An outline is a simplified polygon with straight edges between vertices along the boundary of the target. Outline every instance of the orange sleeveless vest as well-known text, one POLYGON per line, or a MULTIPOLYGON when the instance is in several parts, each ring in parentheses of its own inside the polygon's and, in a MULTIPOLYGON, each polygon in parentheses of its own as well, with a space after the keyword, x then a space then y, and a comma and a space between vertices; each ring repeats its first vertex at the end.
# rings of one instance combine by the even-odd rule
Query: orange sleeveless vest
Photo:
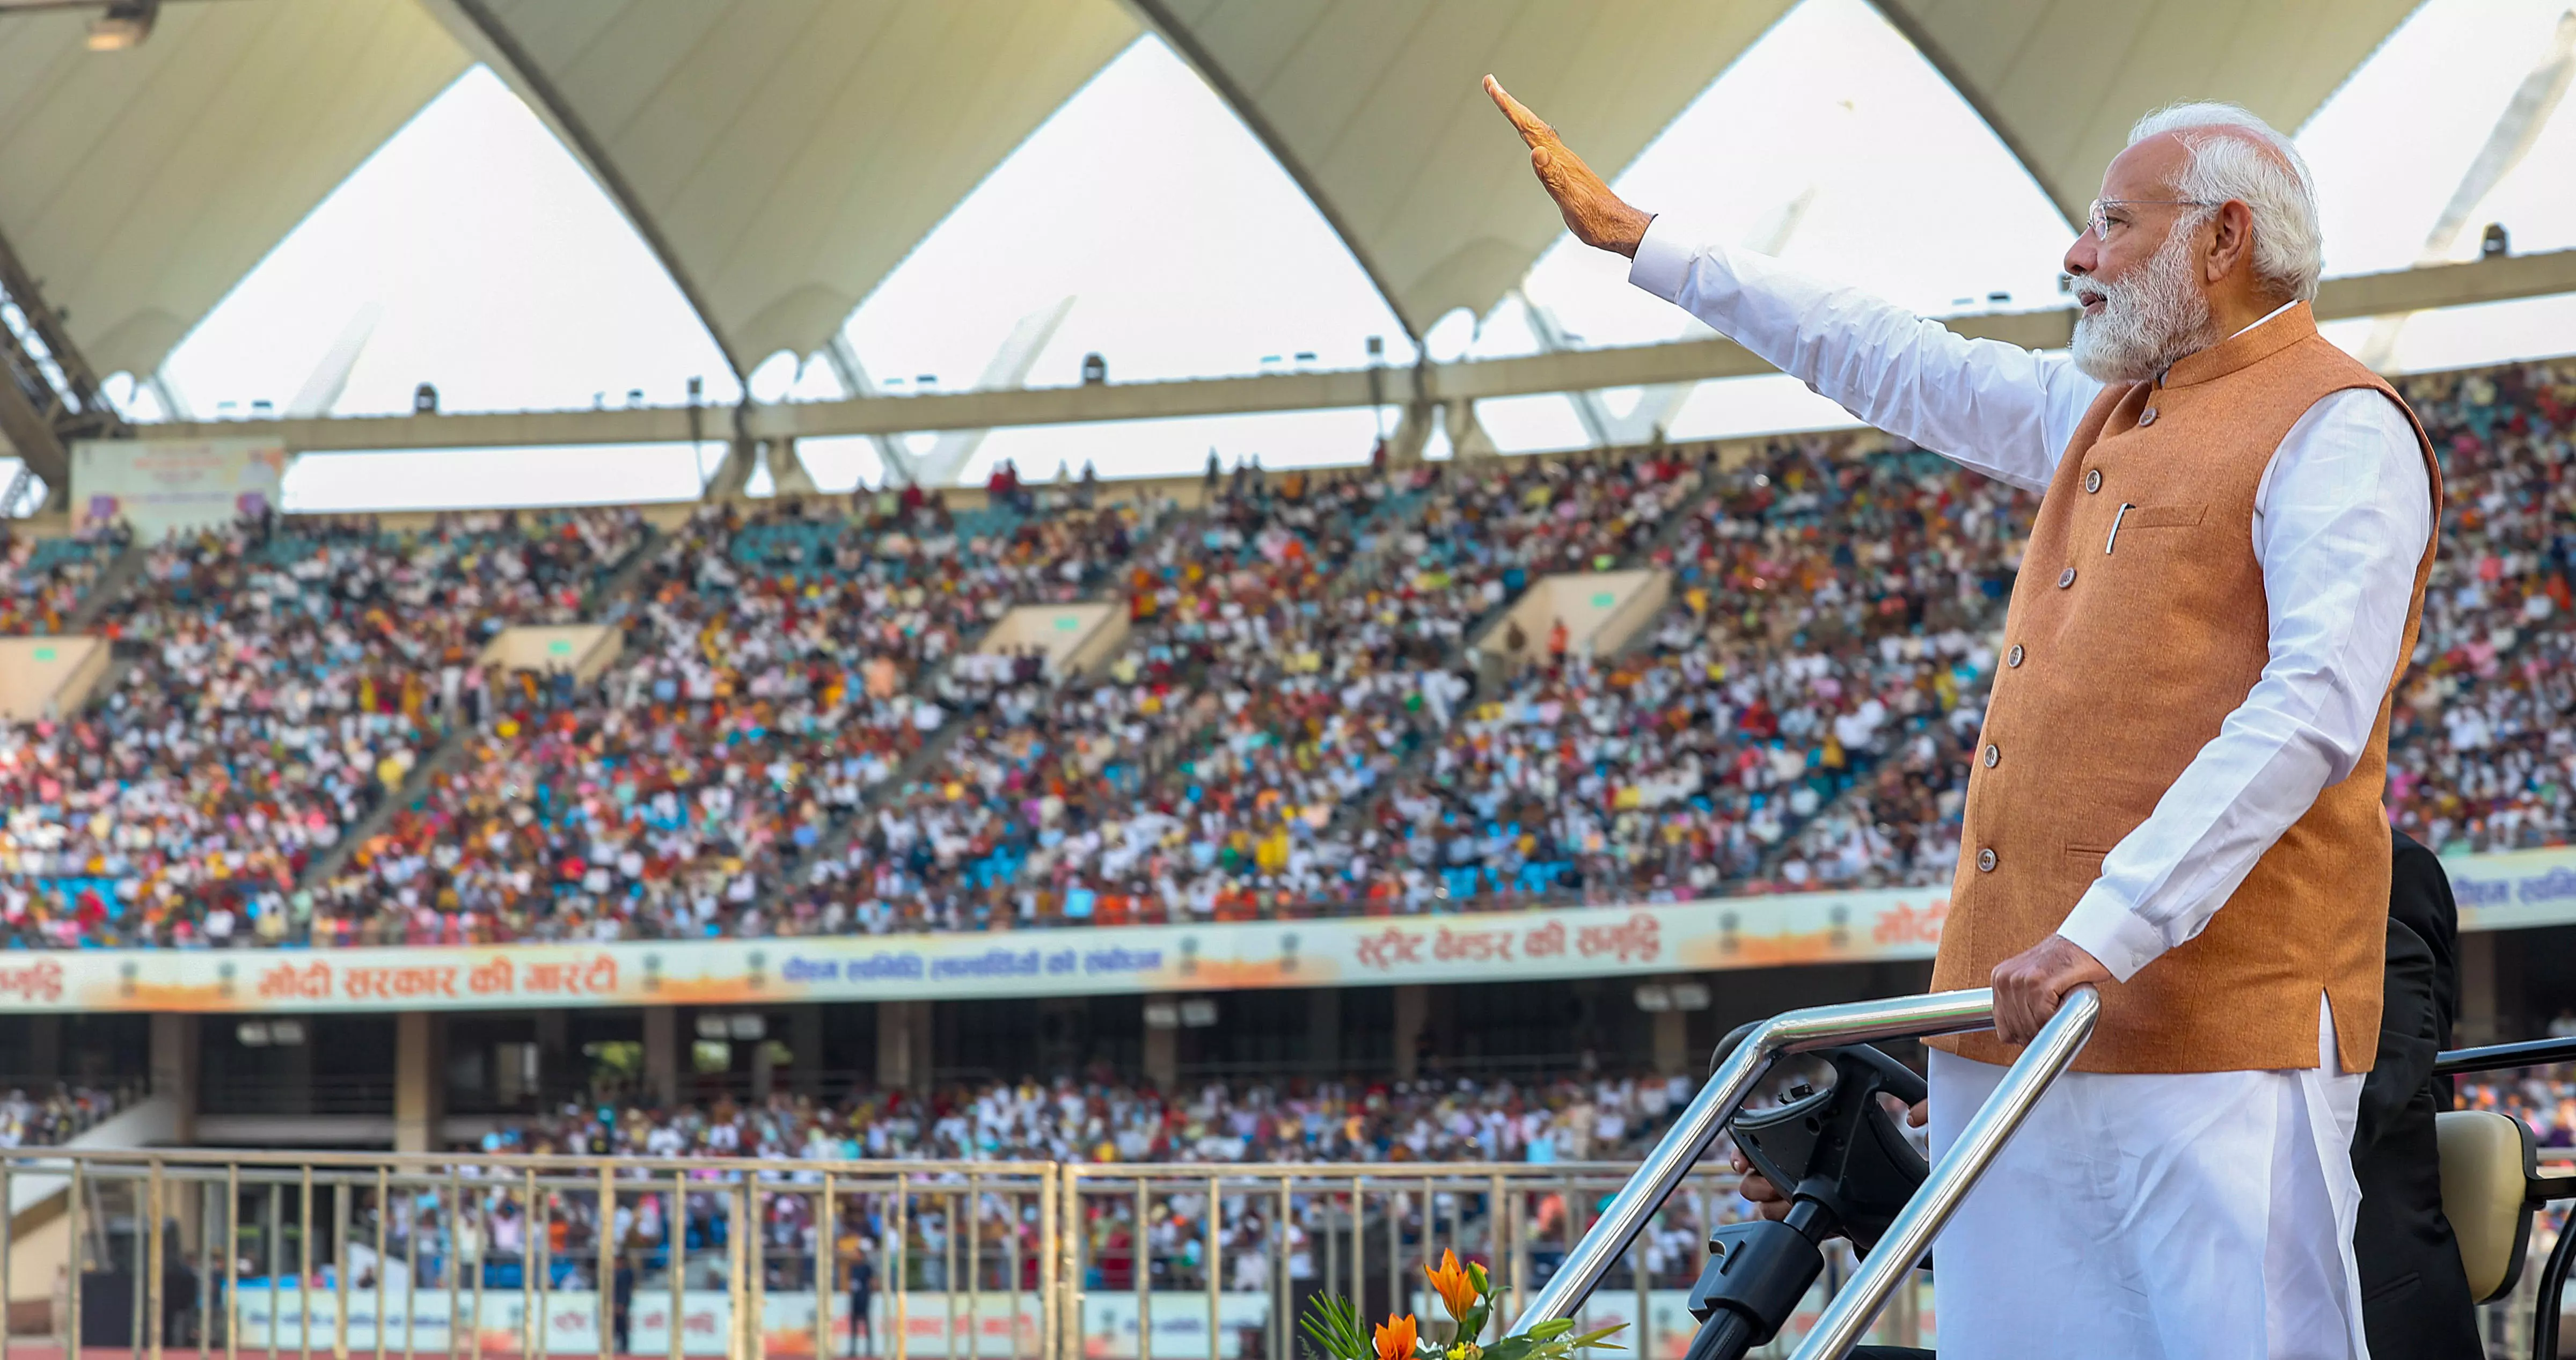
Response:
MULTIPOLYGON (((2339 390, 2368 387, 2406 409, 2389 385, 2318 335, 2309 307, 2302 304, 2174 365, 2161 382, 2105 389, 2073 436, 2043 499, 2010 602, 2003 646, 1965 801, 1962 849, 1933 978, 1936 989, 1986 986, 1995 965, 2052 934, 2099 872, 2103 856, 2140 823, 2263 673, 2269 641, 2264 579, 2252 547, 2253 504, 2265 470, 2290 428, 2318 401, 2339 390)), ((2149 963, 2127 983, 2104 983, 2102 1020, 2077 1065, 2082 1071, 2148 1073, 2311 1068, 2318 1062, 2318 994, 2329 998, 2344 1070, 2367 1071, 2377 1050, 2391 846, 2383 795, 2391 695, 2414 644, 2433 547, 2418 564, 2400 652, 2364 754, 2265 854, 2200 935, 2149 963)), ((1985 1032, 1930 1041, 1971 1060, 2007 1063, 2017 1052, 1985 1032)), ((2442 486, 2431 448, 2414 424, 2431 479, 2437 526, 2442 486)))

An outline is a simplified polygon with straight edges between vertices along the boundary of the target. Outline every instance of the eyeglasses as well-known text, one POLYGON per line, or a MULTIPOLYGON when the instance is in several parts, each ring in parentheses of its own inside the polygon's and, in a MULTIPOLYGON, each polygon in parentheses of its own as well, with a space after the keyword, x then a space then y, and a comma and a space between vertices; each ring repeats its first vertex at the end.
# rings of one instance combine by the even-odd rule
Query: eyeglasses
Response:
POLYGON ((2138 200, 2098 199, 2090 204, 2087 215, 2088 228, 2099 242, 2106 243, 2113 224, 2108 214, 2112 209, 2136 206, 2187 206, 2210 207, 2218 206, 2217 202, 2205 200, 2138 200))

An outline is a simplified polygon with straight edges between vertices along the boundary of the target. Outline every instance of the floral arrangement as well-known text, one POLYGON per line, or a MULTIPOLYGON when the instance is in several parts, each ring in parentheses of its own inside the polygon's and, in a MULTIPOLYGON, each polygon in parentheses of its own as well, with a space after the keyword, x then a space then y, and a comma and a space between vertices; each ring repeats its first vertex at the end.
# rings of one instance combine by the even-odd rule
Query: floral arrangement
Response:
POLYGON ((1422 1268, 1449 1316, 1452 1336, 1448 1343, 1426 1336, 1414 1315, 1393 1315, 1371 1332, 1350 1300, 1318 1295, 1302 1322, 1302 1329, 1321 1351, 1322 1360, 1566 1360, 1581 1348, 1622 1349, 1606 1339, 1625 1327, 1622 1323, 1575 1336, 1572 1319, 1549 1320, 1485 1346, 1478 1342, 1494 1312, 1493 1288, 1481 1264, 1460 1265, 1453 1251, 1444 1251, 1440 1266, 1422 1268))

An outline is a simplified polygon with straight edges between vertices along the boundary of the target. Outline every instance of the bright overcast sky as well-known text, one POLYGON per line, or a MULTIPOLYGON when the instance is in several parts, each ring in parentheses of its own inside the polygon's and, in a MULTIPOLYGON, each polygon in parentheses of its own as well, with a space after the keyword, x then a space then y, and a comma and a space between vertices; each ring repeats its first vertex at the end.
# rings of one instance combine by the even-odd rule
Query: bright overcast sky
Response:
MULTIPOLYGON (((738 394, 716 347, 614 206, 500 80, 478 67, 432 103, 278 246, 172 355, 165 372, 198 415, 248 414, 257 400, 287 406, 337 340, 363 330, 366 344, 334 409, 346 415, 407 411, 417 382, 435 382, 449 411, 680 401, 693 374, 719 406, 738 394)), ((1367 336, 1384 337, 1392 363, 1413 357, 1394 316, 1320 216, 1221 101, 1155 38, 1115 59, 994 171, 852 315, 846 330, 864 365, 889 391, 972 386, 1021 317, 1075 299, 1027 381, 1074 383, 1084 354, 1102 353, 1114 381, 1256 372, 1279 366, 1361 364, 1367 336), (1154 232, 1134 230, 1134 201, 1158 205, 1154 232)), ((1722 76, 1617 178, 1622 193, 1707 237, 1753 245, 1931 312, 2050 304, 2068 227, 2010 155, 1930 66, 1863 0, 1805 0, 1722 76)), ((2541 58, 2566 0, 2431 0, 2299 134, 2323 190, 2329 274, 2406 267, 2425 251, 2425 237, 2522 76, 2541 58)), ((289 476, 290 507, 458 505, 504 483, 528 502, 688 497, 698 482, 689 450, 484 455, 509 476, 479 476, 455 454, 308 458, 289 476)), ((1030 476, 1093 461, 1104 476, 1193 470, 1211 450, 1276 466, 1357 461, 1387 415, 1353 411, 1006 431, 986 439, 968 477, 1009 456, 1030 476)), ((1534 266, 1521 291, 1585 345, 1634 344, 1683 335, 1687 318, 1624 284, 1624 262, 1561 241, 1534 266)), ((2469 257, 2485 222, 2506 222, 2518 252, 2576 245, 2576 113, 2562 105, 2516 171, 2487 196, 2448 254, 2469 257)), ((2576 300, 2554 299, 2419 317, 2395 342, 2399 365, 2424 369, 2576 349, 2576 300)), ((1660 408, 1675 437, 1848 424, 1848 418, 1785 377, 1704 383, 1660 408)), ((1485 402, 1479 416, 1507 452, 1577 447, 1589 440, 1567 397, 1485 402)), ((1454 313, 1426 338, 1435 357, 1531 352, 1534 330, 1512 298, 1481 320, 1454 313)), ((756 396, 839 396, 825 365, 777 358, 752 376, 756 396)), ((806 452, 819 482, 836 489, 877 471, 862 441, 815 441, 806 452)), ((1642 396, 1603 393, 1605 415, 1625 418, 1642 396)), ((2362 344, 2366 321, 2335 328, 2343 344, 2362 344)))

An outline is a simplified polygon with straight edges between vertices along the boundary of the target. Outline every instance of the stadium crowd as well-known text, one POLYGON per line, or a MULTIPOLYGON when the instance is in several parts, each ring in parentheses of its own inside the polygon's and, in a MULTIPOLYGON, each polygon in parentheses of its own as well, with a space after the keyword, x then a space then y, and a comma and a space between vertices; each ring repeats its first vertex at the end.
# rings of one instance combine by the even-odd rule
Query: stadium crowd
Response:
POLYGON ((131 542, 131 532, 122 525, 86 528, 67 536, 37 538, 0 530, 0 636, 40 636, 64 633, 91 587, 131 542))
POLYGON ((630 1103, 566 1104, 550 1118, 494 1129, 473 1150, 487 1152, 800 1159, 1045 1160, 1096 1162, 1303 1162, 1578 1161, 1631 1159, 1649 1146, 1694 1088, 1685 1078, 1567 1076, 1525 1082, 1427 1079, 1414 1082, 1213 1083, 1170 1095, 1101 1078, 986 1083, 942 1089, 923 1099, 900 1092, 858 1094, 837 1103, 778 1093, 765 1101, 718 1100, 666 1110, 630 1103))
MULTIPOLYGON (((0 725, 0 938, 35 946, 697 937, 1419 911, 1945 881, 1953 867, 1967 762, 2032 499, 1922 453, 1846 436, 1780 441, 1748 461, 1663 452, 1214 479, 1197 508, 1105 497, 1097 481, 1002 485, 972 510, 914 489, 708 507, 658 535, 632 510, 442 516, 427 525, 273 517, 130 550, 116 534, 0 541, 0 623, 24 635, 82 619, 115 643, 116 663, 85 710, 0 725), (1626 649, 1597 655, 1546 623, 1511 622, 1495 655, 1471 649, 1549 571, 1664 567, 1670 601, 1626 649), (1123 599, 1126 633, 1105 664, 1070 677, 1034 650, 979 652, 983 632, 1014 605, 1123 599), (495 673, 480 659, 501 627, 587 620, 612 625, 620 649, 590 676, 495 673), (90 598, 123 550, 114 598, 90 598)), ((2420 645, 2393 720, 2389 799, 2395 823, 2447 852, 2564 844, 2570 837, 2569 515, 2576 364, 2561 360, 2409 380, 2444 463, 2449 503, 2420 645)))
POLYGON ((0 933, 33 944, 186 944, 307 937, 314 901, 298 880, 408 775, 451 723, 477 717, 481 647, 509 623, 576 622, 616 562, 643 542, 642 519, 630 509, 534 514, 443 515, 423 530, 395 531, 368 519, 286 521, 270 516, 150 546, 134 578, 100 616, 97 629, 114 643, 115 665, 84 712, 0 726, 0 796, 9 806, 0 841, 0 933))
POLYGON ((60 1084, 33 1096, 25 1088, 12 1088, 0 1100, 0 1148, 55 1146, 65 1143, 131 1104, 136 1093, 132 1088, 112 1089, 60 1084))

